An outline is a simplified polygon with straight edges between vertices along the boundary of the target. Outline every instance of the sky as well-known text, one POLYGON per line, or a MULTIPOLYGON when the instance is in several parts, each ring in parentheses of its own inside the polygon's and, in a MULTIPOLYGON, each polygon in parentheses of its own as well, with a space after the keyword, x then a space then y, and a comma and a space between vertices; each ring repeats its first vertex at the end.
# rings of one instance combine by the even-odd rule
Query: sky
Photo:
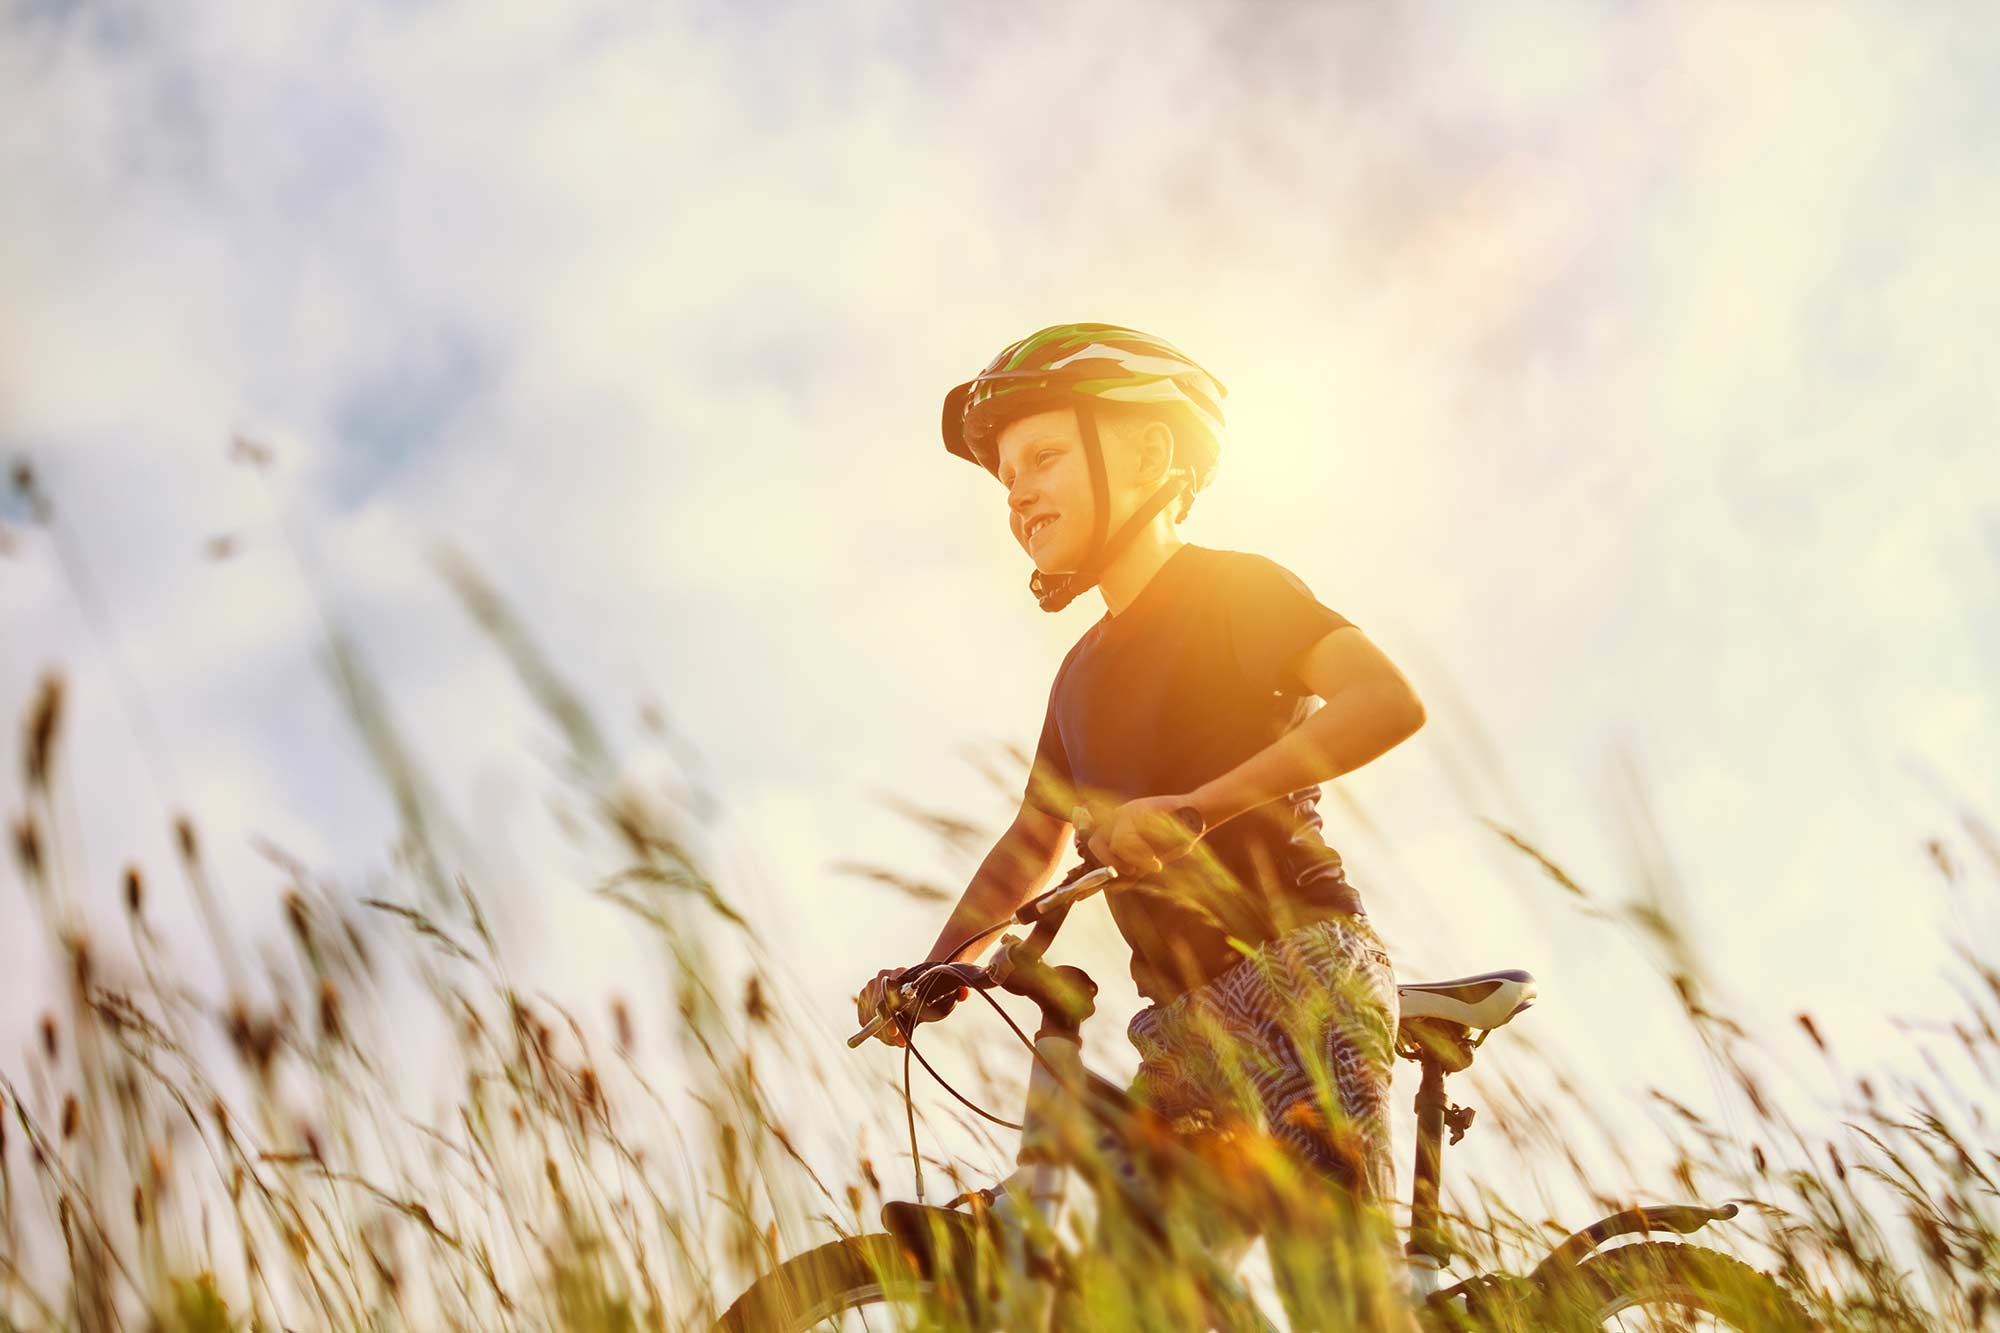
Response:
MULTIPOLYGON (((328 616, 352 629, 528 965, 577 995, 660 985, 647 944, 576 884, 544 816, 555 737, 438 575, 440 544, 481 570, 605 718, 631 786, 684 813, 697 786, 720 807, 699 835, 834 1036, 861 980, 927 950, 941 913, 833 868, 863 860, 960 887, 973 869, 892 808, 895 798, 1003 824, 1012 808, 973 762, 1034 741, 1053 669, 1103 603, 1039 612, 993 480, 942 451, 937 404, 1003 345, 1047 323, 1105 319, 1162 333, 1228 386, 1229 449, 1183 535, 1282 562, 1403 666, 1431 714, 1414 739, 1328 788, 1327 827, 1407 981, 1525 966, 1543 997, 1515 1026, 1578 1059, 1614 1103, 1657 1081, 1700 1107, 1722 1094, 1644 951, 1589 920, 1492 827, 1529 837, 1606 904, 1640 892, 1630 813, 1642 798, 1720 996, 1813 1072, 1790 1016, 1812 1011, 1857 1065, 1908 1057, 1891 1017, 1952 1007, 1948 945, 1988 924, 1931 870, 1927 838, 1976 863, 1963 812, 2000 819, 2000 355, 1997 24, 1970 6, 1611 5, 1485 6, 311 3, 259 8, 38 0, 0 16, 0 457, 32 463, 63 537, 0 501, 0 702, 19 716, 46 670, 67 677, 75 882, 106 913, 128 861, 170 876, 165 810, 194 815, 242 921, 277 928, 262 834, 356 887, 385 866, 396 817, 329 685, 320 652, 328 616), (263 471, 229 460, 237 435, 270 448, 263 471), (671 744, 638 724, 649 702, 669 721, 671 744)), ((1100 910, 1063 945, 1107 986, 1092 1059, 1129 1070, 1126 963, 1100 910)), ((26 931, 0 941, 0 1060, 25 1045, 49 962, 26 931)))

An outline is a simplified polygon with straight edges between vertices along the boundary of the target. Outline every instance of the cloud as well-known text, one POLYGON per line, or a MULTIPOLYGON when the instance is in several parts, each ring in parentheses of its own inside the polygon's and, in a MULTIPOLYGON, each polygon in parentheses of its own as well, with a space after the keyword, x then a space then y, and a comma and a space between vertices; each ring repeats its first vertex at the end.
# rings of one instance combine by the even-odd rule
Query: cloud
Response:
MULTIPOLYGON (((120 4, 17 7, 0 39, 0 163, 17 206, 0 215, 0 448, 34 457, 108 615, 93 628, 45 533, 2 509, 0 697, 19 700, 49 662, 78 673, 79 774, 134 773, 149 764, 117 672, 135 682, 240 894, 258 893, 250 830, 284 829, 348 866, 375 860, 392 823, 315 661, 324 610, 350 625, 459 818, 530 807, 550 733, 430 567, 440 537, 484 568, 628 744, 639 699, 658 697, 739 813, 741 872, 841 944, 796 960, 829 1005, 884 961, 866 947, 924 948, 937 922, 814 873, 837 858, 931 863, 932 851, 871 801, 883 789, 991 810, 960 743, 1032 739, 1055 662, 1097 611, 1036 612, 991 479, 943 454, 937 400, 1004 343, 1050 321, 1101 317, 1161 329, 1229 383, 1232 446, 1187 535, 1278 557, 1401 660, 1436 664, 1420 691, 1467 698, 1513 786, 1454 788, 1432 733, 1343 782, 1406 847, 1349 855, 1407 978, 1521 964, 1562 977, 1534 1016, 1635 1083, 1625 1031, 1588 1000, 1617 968, 1539 933, 1547 905, 1513 895, 1468 816, 1522 803, 1594 886, 1627 878, 1600 794, 1615 737, 1639 746, 1721 969, 1773 1015, 1840 1000, 1839 957, 1922 1006, 1941 958, 1926 914, 1889 910, 1874 886, 1922 874, 1918 840, 1949 815, 1889 773, 1914 753, 1993 809, 1995 721, 1993 374, 1993 33, 1972 20, 1858 7, 1808 19, 1779 6, 1511 11, 1297 7, 656 7, 185 5, 171 25, 120 4), (239 431, 276 450, 268 482, 224 456, 239 431), (1835 952, 1857 918, 1869 922, 1868 955, 1835 952), (201 554, 218 532, 241 543, 223 562, 201 554)), ((92 845, 159 859, 161 812, 140 801, 79 811, 92 845)), ((559 980, 592 985, 620 927, 574 919, 547 964, 559 980)), ((523 902, 525 938, 573 898, 523 902)), ((1335 841, 1366 847, 1362 830, 1333 812, 1335 841)))

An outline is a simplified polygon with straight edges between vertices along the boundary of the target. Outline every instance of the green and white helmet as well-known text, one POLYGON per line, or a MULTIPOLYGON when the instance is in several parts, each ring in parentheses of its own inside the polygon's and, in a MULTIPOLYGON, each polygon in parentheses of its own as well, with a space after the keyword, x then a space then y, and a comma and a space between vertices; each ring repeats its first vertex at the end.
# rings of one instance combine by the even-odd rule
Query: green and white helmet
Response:
POLYGON ((1126 327, 1102 323, 1071 323, 1043 329, 1003 349, 976 377, 948 391, 941 426, 947 451, 998 475, 997 438, 1005 423, 1024 415, 1066 406, 1075 408, 1096 496, 1096 525, 1090 554, 1081 568, 1065 576, 1032 575, 1031 587, 1044 610, 1056 611, 1094 584, 1108 562, 1151 518, 1179 497, 1191 498, 1214 480, 1225 432, 1222 405, 1226 388, 1197 363, 1162 338, 1126 327), (1093 407, 1103 402, 1154 408, 1175 428, 1174 475, 1108 542, 1108 487, 1093 407))
POLYGON ((1048 327, 1003 349, 975 378, 949 391, 944 404, 943 433, 948 451, 998 474, 993 442, 1006 422, 1025 413, 1092 400, 1161 407, 1195 427, 1197 438, 1185 441, 1192 455, 1175 461, 1196 471, 1196 491, 1213 479, 1224 434, 1222 401, 1227 389, 1197 363, 1162 338, 1133 329, 1105 323, 1074 323, 1048 327))

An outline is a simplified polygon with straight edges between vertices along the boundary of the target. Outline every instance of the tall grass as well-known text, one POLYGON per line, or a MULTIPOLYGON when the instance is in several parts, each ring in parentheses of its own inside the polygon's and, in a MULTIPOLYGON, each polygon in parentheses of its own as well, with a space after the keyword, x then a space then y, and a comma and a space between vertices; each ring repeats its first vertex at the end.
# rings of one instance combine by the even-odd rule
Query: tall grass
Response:
MULTIPOLYGON (((756 1275, 819 1241, 873 1230, 909 1166, 851 1153, 831 1167, 798 1080, 827 1079, 826 1040, 802 1012, 760 922, 690 846, 687 828, 621 785, 615 743, 499 596, 464 562, 444 556, 439 569, 562 739, 571 836, 588 869, 574 889, 616 906, 655 941, 675 1011, 649 1028, 618 995, 539 992, 519 981, 486 894, 438 834, 436 795, 364 660, 329 610, 325 646, 330 676, 399 815, 394 875, 366 886, 333 883, 279 846, 259 846, 280 887, 282 934, 254 939, 238 925, 196 823, 169 811, 177 866, 164 883, 131 866, 111 886, 83 882, 64 832, 111 776, 66 770, 64 749, 72 703, 60 672, 15 705, 22 804, 7 813, 11 861, 5 919, 34 934, 55 964, 30 1048, 0 1061, 0 1328, 517 1328, 596 1330, 703 1328, 756 1275), (197 924, 212 960, 169 945, 168 916, 197 924)), ((1753 1128, 1746 1142, 1657 1088, 1665 1120, 1637 1128, 1597 1108, 1580 1079, 1527 1041, 1478 1069, 1479 1132, 1500 1135, 1529 1175, 1569 1177, 1608 1212, 1641 1194, 1577 1150, 1588 1131, 1620 1157, 1654 1134, 1672 1150, 1674 1180, 1691 1200, 1743 1199, 1744 1213, 1695 1237, 1772 1272, 1830 1329, 1979 1329, 2000 1299, 1994 1177, 2000 1166, 1989 1105, 2000 1044, 2000 971, 1974 940, 1955 942, 1963 1009, 1911 1022, 1923 1074, 1841 1069, 1837 1035, 1802 1013, 1798 1025, 1844 1082, 1838 1105, 1819 1105, 1780 1076, 1771 1043, 1713 1007, 1695 939, 1654 884, 1621 906, 1601 902, 1561 869, 1559 854, 1495 827, 1601 930, 1640 937, 1674 984, 1684 1019, 1729 1075, 1753 1128)), ((1117 1233, 1110 1249, 1071 1245, 1093 1327, 1184 1327, 1201 1307, 1193 1264, 1163 1262, 1117 1233)), ((1461 1266, 1523 1272, 1583 1217, 1552 1218, 1459 1169, 1448 1150, 1445 1172, 1461 1266)), ((1989 895, 2000 880, 2000 838, 1971 813, 1932 845, 1933 868, 1953 895, 1989 895)), ((958 1116, 951 1139, 1001 1160, 1007 1141, 964 1112, 926 1103, 929 1116, 958 1116)), ((1345 1258, 1318 1234, 1287 1239, 1371 1280, 1366 1246, 1345 1258)), ((15 479, 40 530, 58 541, 54 508, 25 471, 15 479)), ((939 891, 897 868, 860 866, 865 874, 934 905, 939 891)), ((910 817, 977 846, 980 823, 909 806, 910 817)), ((953 1191, 985 1183, 969 1165, 929 1158, 953 1191)), ((900 1133, 905 1107, 885 1090, 874 1140, 900 1133)), ((981 1089, 993 1093, 1026 1064, 1019 1055, 981 1089)))

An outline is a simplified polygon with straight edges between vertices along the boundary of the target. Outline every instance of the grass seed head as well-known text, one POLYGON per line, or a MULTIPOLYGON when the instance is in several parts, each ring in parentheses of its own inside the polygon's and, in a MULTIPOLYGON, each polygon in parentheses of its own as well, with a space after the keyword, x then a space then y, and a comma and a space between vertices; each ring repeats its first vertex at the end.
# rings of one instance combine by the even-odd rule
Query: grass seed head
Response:
POLYGON ((309 914, 305 899, 296 890, 286 892, 283 899, 283 908, 287 925, 303 948, 310 950, 312 943, 309 914))
POLYGON ((329 1044, 338 1044, 342 1039, 341 1008, 339 991, 330 979, 322 979, 319 992, 318 1009, 319 1028, 322 1039, 329 1044))
POLYGON ((66 929, 62 936, 62 944, 69 958, 73 980, 79 994, 88 995, 94 978, 94 964, 89 935, 81 929, 66 929))
POLYGON ((1827 1045, 1810 1014, 1806 1012, 1801 1012, 1796 1015, 1796 1020, 1816 1047, 1823 1055, 1827 1053, 1827 1045))
POLYGON ((616 1043, 621 1054, 629 1056, 634 1042, 634 1028, 629 1007, 623 996, 617 996, 612 999, 611 1007, 616 1043))
POLYGON ((124 872, 124 898, 129 915, 136 919, 140 917, 143 911, 144 893, 143 877, 137 865, 129 865, 124 872))
POLYGON ((279 1027, 271 1018, 253 1014, 243 1000, 239 998, 231 1003, 228 1018, 228 1036, 241 1062, 260 1075, 268 1073, 278 1046, 279 1027))
POLYGON ((763 993, 759 977, 753 973, 747 980, 744 1001, 744 1012, 752 1023, 762 1026, 768 1026, 771 1019, 771 1011, 763 993))
POLYGON ((38 829, 31 817, 25 815, 14 821, 13 838, 15 855, 25 878, 36 884, 41 883, 43 862, 38 829))
POLYGON ((53 672, 43 675, 29 713, 25 751, 26 784, 30 792, 45 789, 55 750, 55 742, 62 716, 63 686, 61 677, 53 672))

